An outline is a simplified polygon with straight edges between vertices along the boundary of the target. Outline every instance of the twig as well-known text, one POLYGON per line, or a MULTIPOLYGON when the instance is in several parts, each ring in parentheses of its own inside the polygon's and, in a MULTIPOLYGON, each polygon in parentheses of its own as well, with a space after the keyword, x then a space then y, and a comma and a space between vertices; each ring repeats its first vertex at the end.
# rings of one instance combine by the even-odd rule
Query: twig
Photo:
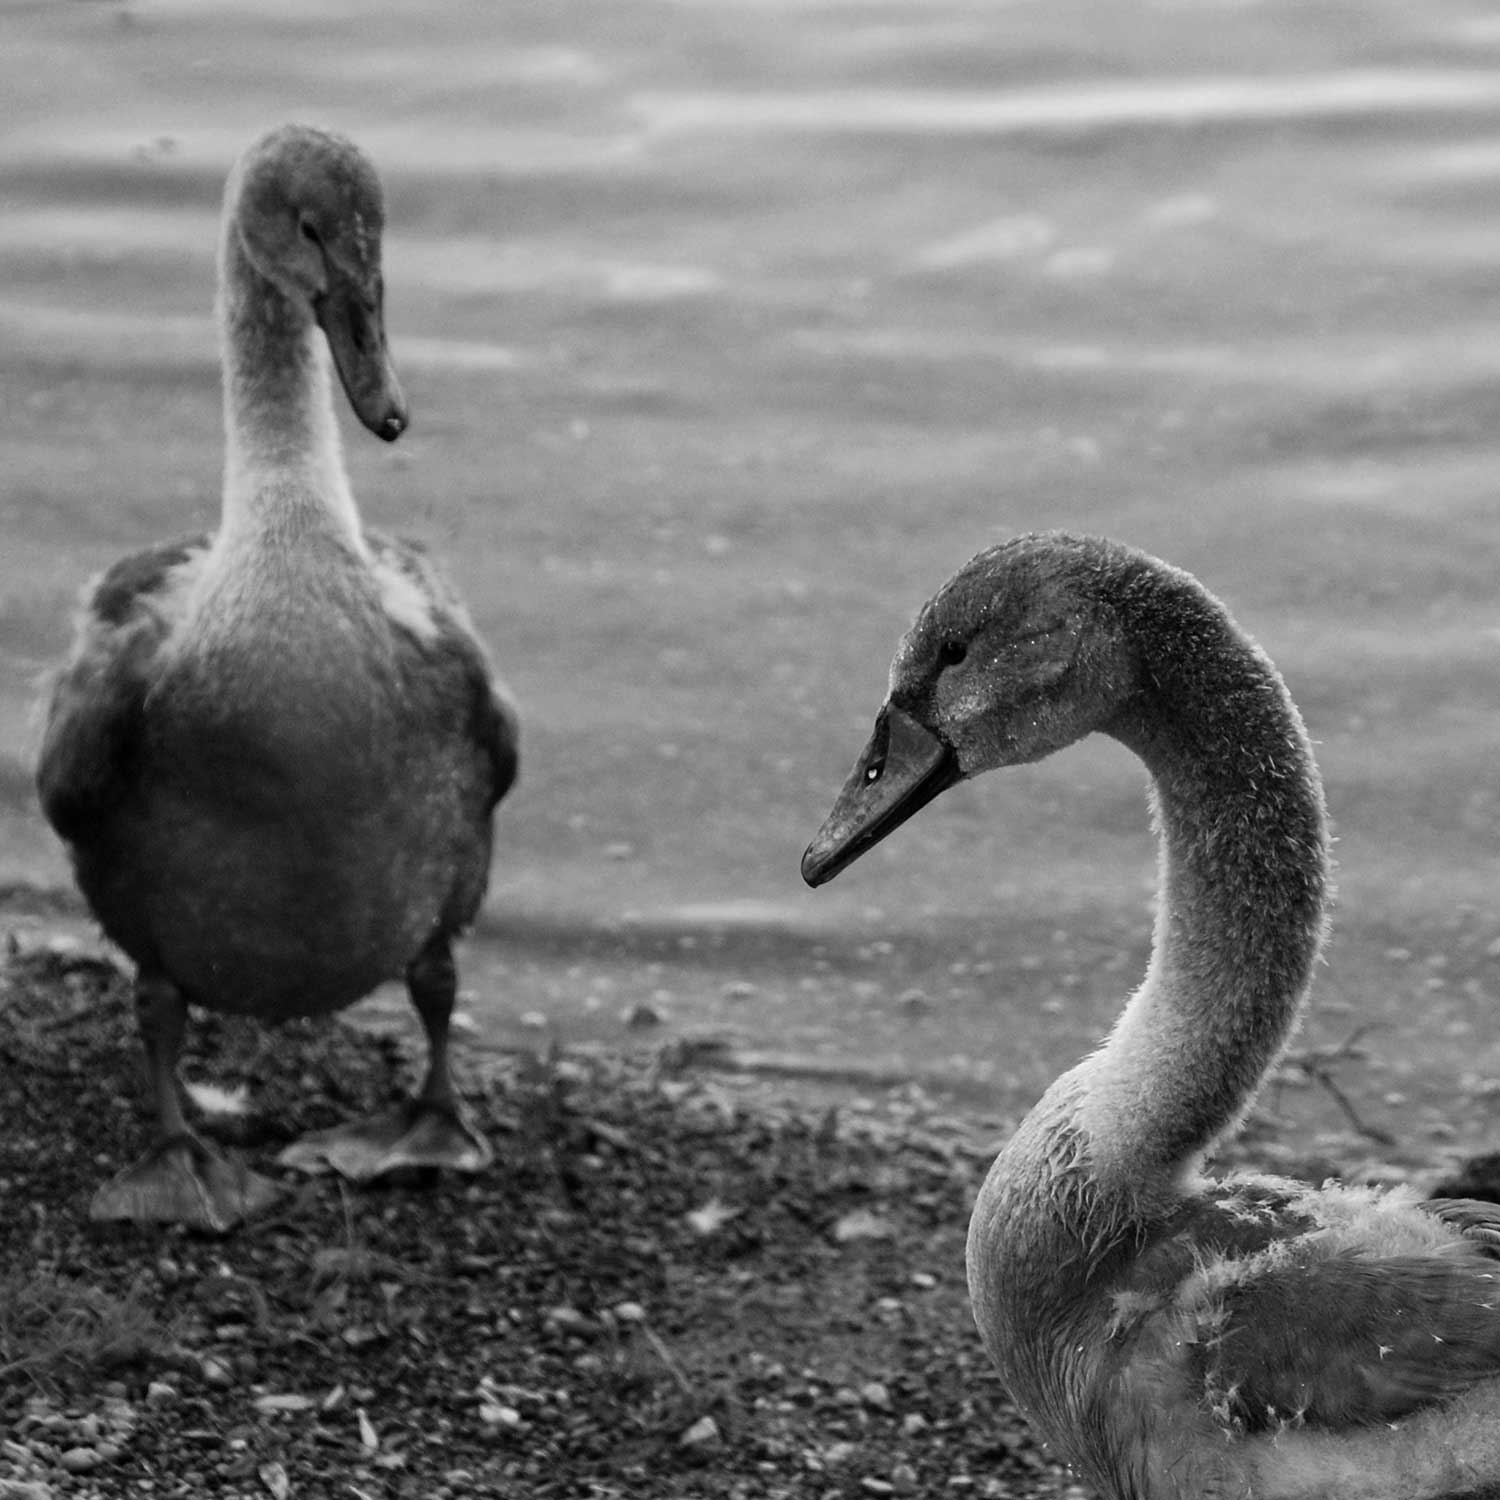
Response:
POLYGON ((658 1334, 647 1324, 643 1323, 640 1328, 645 1338, 675 1381, 683 1393, 690 1396, 694 1394, 693 1387, 673 1355, 658 1334))
POLYGON ((1356 1027, 1343 1042, 1332 1047, 1310 1048, 1287 1054, 1282 1061, 1282 1068, 1295 1068, 1330 1094, 1353 1129, 1359 1134, 1387 1148, 1397 1144, 1396 1138, 1385 1130, 1365 1123, 1348 1097, 1333 1080, 1332 1068, 1343 1061, 1364 1060, 1367 1054, 1357 1048, 1364 1035, 1387 1023, 1369 1022, 1356 1027))

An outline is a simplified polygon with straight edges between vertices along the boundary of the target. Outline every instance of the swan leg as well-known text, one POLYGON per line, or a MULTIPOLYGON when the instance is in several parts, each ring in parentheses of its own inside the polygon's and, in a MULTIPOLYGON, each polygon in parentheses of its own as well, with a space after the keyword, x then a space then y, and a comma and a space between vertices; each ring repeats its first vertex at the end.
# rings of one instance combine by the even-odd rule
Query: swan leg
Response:
POLYGON ((177 1085, 177 1063, 186 1027, 187 1007, 179 989, 162 975, 141 975, 136 982, 135 1002, 158 1123, 157 1140, 146 1154, 97 1190, 90 1205, 91 1219, 179 1223, 220 1234, 274 1202, 281 1194, 277 1184, 220 1153, 189 1129, 177 1085))
POLYGON ((355 1183, 372 1181, 404 1169, 437 1167, 468 1173, 484 1170, 494 1157, 486 1136, 471 1124, 453 1087, 449 1063, 449 1034, 457 981, 450 940, 445 935, 434 938, 407 968, 408 990, 427 1037, 429 1058, 424 1082, 417 1096, 371 1118, 307 1134, 284 1150, 277 1159, 284 1165, 313 1173, 330 1168, 355 1183))

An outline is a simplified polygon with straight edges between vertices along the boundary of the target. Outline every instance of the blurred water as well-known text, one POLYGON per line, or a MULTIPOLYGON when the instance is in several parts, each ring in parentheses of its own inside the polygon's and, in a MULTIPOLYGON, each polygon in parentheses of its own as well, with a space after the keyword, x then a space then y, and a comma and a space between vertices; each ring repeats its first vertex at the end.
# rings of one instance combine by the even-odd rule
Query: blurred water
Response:
MULTIPOLYGON (((671 989, 676 1013, 723 1025, 756 1009, 718 1001, 717 959, 685 984, 629 943, 593 970, 553 942, 535 961, 506 958, 528 923, 586 936, 646 923, 690 956, 749 928, 776 936, 792 959, 744 958, 782 1032, 843 1046, 852 1005, 889 1056, 964 1057, 1010 958, 1107 937, 1048 1024, 1082 1046, 1131 978, 1104 965, 1136 950, 1152 875, 1137 769, 1106 746, 951 795, 827 892, 803 893, 796 864, 878 705, 891 646, 918 603, 960 560, 998 534, 1047 524, 1114 532, 1195 569, 1226 597, 1282 664, 1316 734, 1342 839, 1345 932, 1368 973, 1382 923, 1493 909, 1500 819, 1496 778, 1496 411, 1500 358, 1500 27, 1486 4, 1263 0, 553 0, 547 4, 81 3, 10 7, 0 24, 0 391, 6 471, 0 510, 0 878, 62 887, 67 872, 31 801, 29 708, 37 675, 63 648, 80 581, 132 544, 212 523, 220 460, 211 272, 222 176, 238 147, 279 118, 308 117, 348 130, 375 156, 390 186, 388 280, 394 349, 416 409, 413 432, 390 452, 347 436, 356 489, 372 521, 424 534, 456 575, 526 710, 528 759, 502 834, 480 971, 495 1014, 614 1018, 625 1001, 671 989), (920 960, 847 956, 885 934, 947 932, 920 960), (896 1003, 912 987, 943 1000, 936 1017, 896 1003)), ((1010 1068, 1023 1083, 1056 1062, 1056 1041, 1010 1068)))

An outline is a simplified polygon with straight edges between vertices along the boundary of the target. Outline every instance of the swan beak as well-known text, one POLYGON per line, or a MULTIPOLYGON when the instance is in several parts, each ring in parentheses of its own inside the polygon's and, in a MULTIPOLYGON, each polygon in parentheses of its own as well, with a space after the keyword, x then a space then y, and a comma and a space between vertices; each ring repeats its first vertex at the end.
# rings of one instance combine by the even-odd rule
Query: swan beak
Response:
POLYGON ((877 719, 872 737, 854 766, 829 815, 802 858, 801 873, 808 886, 825 884, 942 792, 963 778, 953 748, 901 709, 888 703, 877 719))
POLYGON ((388 352, 378 280, 373 298, 347 276, 333 276, 327 291, 313 300, 314 314, 326 337, 345 392, 360 421, 377 436, 390 443, 400 436, 409 424, 408 409, 388 352))

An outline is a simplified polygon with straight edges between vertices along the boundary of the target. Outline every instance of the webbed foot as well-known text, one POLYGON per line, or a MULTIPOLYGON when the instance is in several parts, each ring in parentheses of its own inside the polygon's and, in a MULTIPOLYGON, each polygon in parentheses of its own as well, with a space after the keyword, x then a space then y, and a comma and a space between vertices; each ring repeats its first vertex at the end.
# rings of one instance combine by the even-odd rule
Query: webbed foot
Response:
POLYGON ((477 1173, 489 1165, 494 1155, 487 1138, 470 1124, 459 1107, 416 1098, 370 1118, 310 1133, 285 1148, 278 1157, 279 1164, 315 1174, 331 1169, 352 1182, 369 1182, 405 1168, 442 1168, 465 1173, 477 1173))
POLYGON ((90 1205, 91 1219, 178 1223, 221 1234, 272 1204, 283 1194, 278 1184, 219 1152, 191 1132, 167 1137, 97 1190, 90 1205))

